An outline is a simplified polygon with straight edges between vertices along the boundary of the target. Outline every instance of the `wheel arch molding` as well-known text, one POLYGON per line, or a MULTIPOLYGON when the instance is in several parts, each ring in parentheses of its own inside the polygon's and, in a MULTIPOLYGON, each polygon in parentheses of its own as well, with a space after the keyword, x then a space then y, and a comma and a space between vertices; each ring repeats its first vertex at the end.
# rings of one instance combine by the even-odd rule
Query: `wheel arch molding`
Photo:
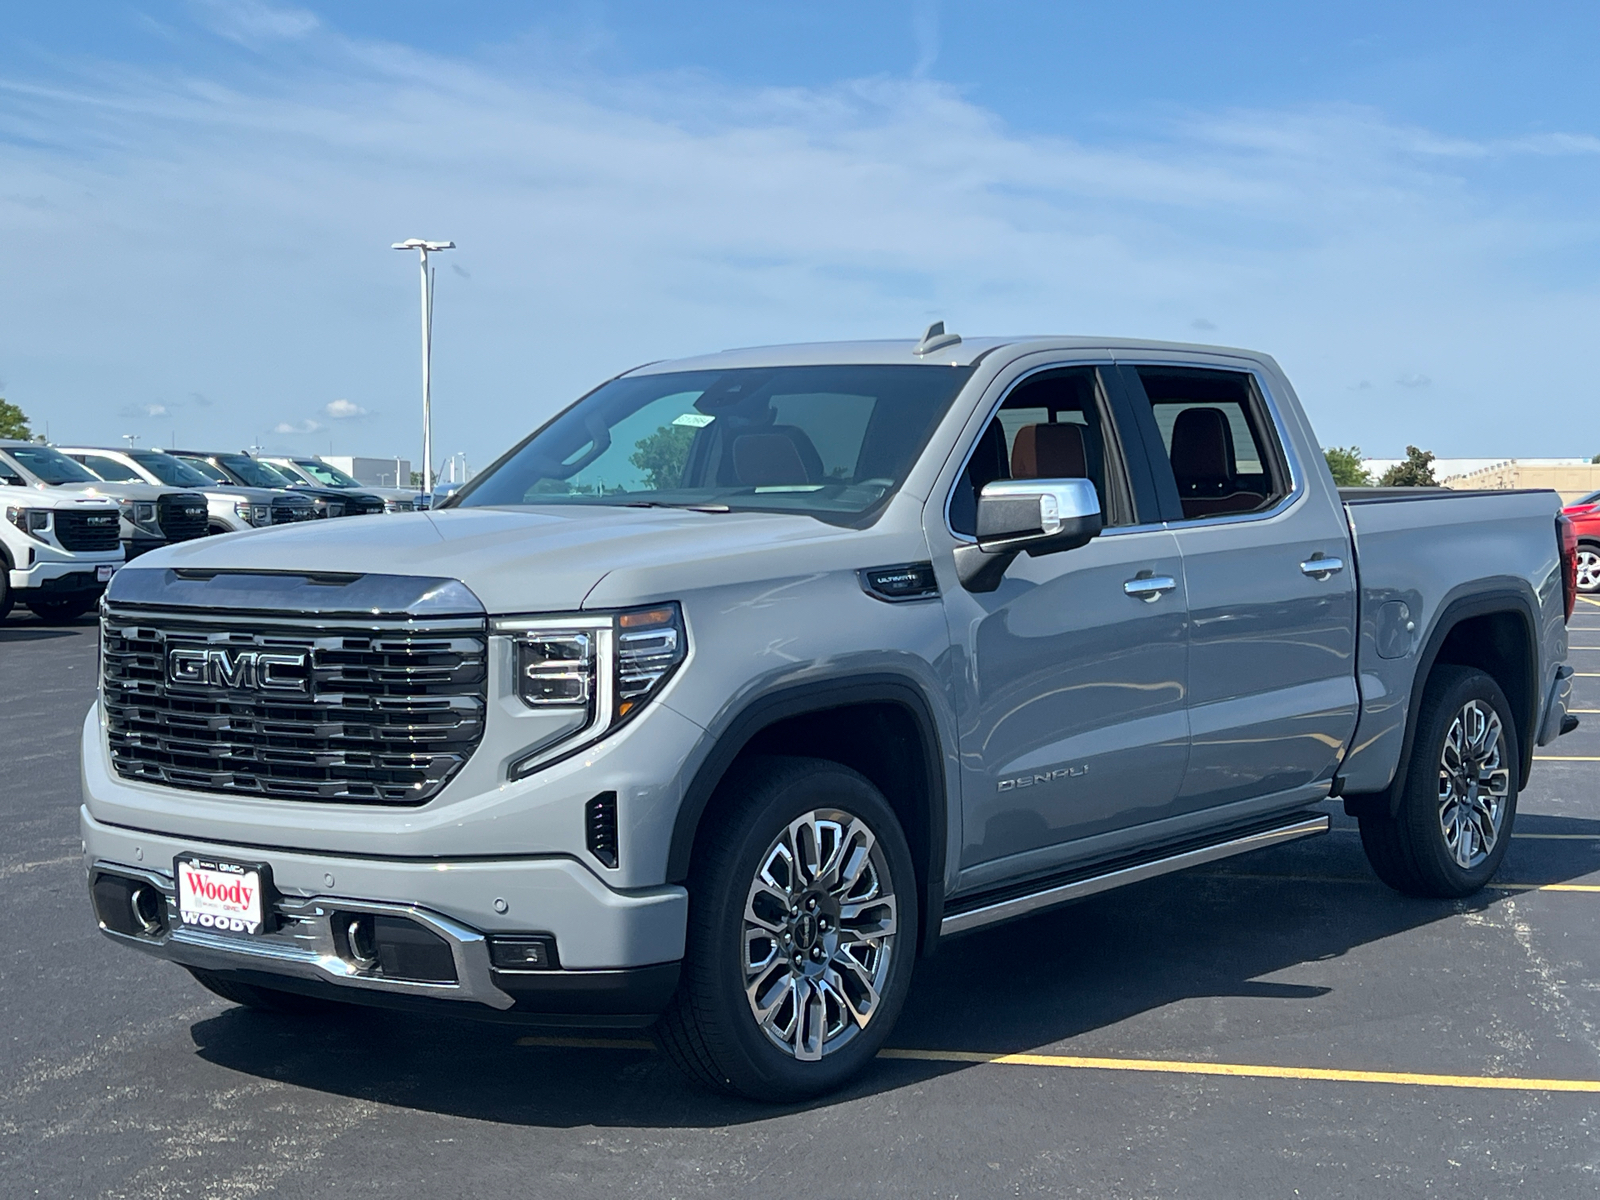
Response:
POLYGON ((1419 722, 1421 696, 1435 667, 1442 663, 1475 667, 1495 678, 1511 706, 1518 737, 1518 791, 1525 787, 1530 776, 1542 691, 1539 669, 1540 640, 1537 602, 1527 581, 1505 576, 1489 581, 1490 587, 1470 583, 1456 590, 1441 606, 1418 657, 1407 705, 1405 728, 1394 775, 1387 789, 1377 792, 1344 796, 1348 816, 1380 811, 1395 816, 1406 785, 1419 722), (1468 634, 1486 632, 1500 644, 1464 645, 1468 634), (1503 632, 1507 627, 1519 630, 1521 646, 1503 645, 1503 632))
POLYGON ((882 792, 900 820, 912 853, 921 916, 918 944, 923 955, 933 952, 942 920, 949 811, 942 741, 933 706, 921 686, 903 676, 885 673, 839 677, 780 688, 752 699, 728 721, 686 785, 669 844, 666 882, 683 884, 688 879, 699 834, 722 781, 736 763, 749 754, 788 754, 832 760, 859 772, 882 792))

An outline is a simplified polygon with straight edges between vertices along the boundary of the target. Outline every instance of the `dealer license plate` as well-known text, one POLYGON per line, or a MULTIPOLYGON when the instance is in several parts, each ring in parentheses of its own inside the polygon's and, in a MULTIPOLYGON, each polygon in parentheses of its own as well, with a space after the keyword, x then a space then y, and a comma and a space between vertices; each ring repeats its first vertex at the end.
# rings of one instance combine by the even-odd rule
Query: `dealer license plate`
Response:
POLYGON ((114 564, 98 565, 96 575, 97 581, 102 583, 107 582, 111 579, 116 568, 114 564))
POLYGON ((263 932, 265 915, 268 911, 266 892, 270 889, 270 870, 265 864, 241 863, 190 855, 178 855, 174 863, 180 919, 186 928, 231 934, 254 935, 263 932))

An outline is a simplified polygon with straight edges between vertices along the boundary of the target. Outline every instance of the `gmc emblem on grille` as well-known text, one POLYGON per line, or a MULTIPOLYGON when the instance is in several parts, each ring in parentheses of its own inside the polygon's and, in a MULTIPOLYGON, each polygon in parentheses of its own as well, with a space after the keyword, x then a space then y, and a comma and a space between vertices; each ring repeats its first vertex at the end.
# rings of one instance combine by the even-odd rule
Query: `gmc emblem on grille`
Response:
POLYGON ((100 526, 113 524, 117 518, 111 515, 104 515, 102 516, 90 516, 85 519, 85 524, 89 525, 100 526))
POLYGON ((177 685, 218 687, 236 690, 254 690, 304 693, 309 689, 305 672, 309 657, 304 653, 273 653, 250 650, 234 651, 219 647, 202 648, 172 647, 167 654, 167 678, 177 685))

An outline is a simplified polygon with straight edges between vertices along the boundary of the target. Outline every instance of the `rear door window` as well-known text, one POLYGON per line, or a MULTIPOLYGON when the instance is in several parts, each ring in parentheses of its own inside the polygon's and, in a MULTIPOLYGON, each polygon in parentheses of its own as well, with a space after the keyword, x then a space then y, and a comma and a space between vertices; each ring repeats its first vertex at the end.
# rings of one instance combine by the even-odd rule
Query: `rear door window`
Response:
POLYGON ((1290 478, 1280 445, 1252 377, 1248 373, 1205 369, 1141 366, 1134 369, 1150 408, 1183 520, 1196 520, 1268 511, 1290 491, 1290 478))

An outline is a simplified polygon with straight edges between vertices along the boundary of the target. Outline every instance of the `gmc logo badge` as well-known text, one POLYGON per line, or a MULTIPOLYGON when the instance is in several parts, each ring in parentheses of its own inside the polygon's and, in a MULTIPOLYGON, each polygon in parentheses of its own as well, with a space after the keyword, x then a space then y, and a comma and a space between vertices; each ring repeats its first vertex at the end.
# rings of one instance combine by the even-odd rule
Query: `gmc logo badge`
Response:
POLYGON ((101 526, 113 524, 118 519, 112 515, 104 515, 102 516, 90 516, 86 518, 85 525, 101 526))
POLYGON ((308 689, 307 666, 309 657, 304 653, 275 653, 250 650, 233 651, 222 647, 199 648, 173 646, 167 654, 167 676, 172 683, 187 686, 216 687, 231 689, 305 693, 308 689))

